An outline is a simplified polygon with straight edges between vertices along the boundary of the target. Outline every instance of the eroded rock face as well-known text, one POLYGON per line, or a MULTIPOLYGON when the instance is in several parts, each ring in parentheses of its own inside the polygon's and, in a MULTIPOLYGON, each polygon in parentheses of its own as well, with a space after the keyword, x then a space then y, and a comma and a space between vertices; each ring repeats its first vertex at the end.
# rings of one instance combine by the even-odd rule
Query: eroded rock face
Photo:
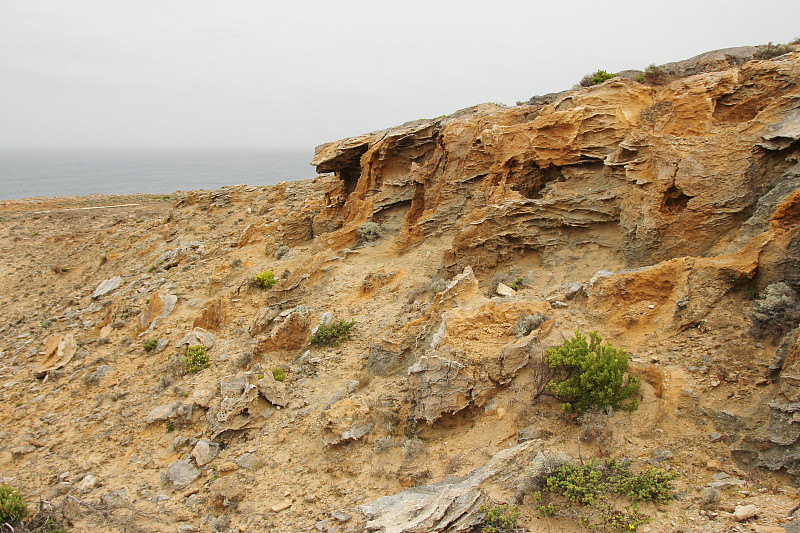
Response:
POLYGON ((554 265, 566 249, 583 255, 598 253, 597 245, 621 250, 627 267, 637 267, 685 255, 709 255, 735 238, 742 219, 783 176, 768 163, 771 151, 788 149, 797 137, 797 117, 800 101, 782 98, 799 87, 800 61, 743 62, 753 54, 751 48, 701 55, 672 69, 681 78, 658 88, 619 78, 585 90, 565 92, 544 103, 506 108, 486 103, 436 120, 423 121, 319 146, 312 162, 320 172, 335 172, 344 190, 337 207, 344 225, 327 240, 333 248, 353 242, 357 225, 393 207, 406 210, 398 244, 401 248, 424 237, 456 229, 453 246, 445 257, 446 266, 490 268, 524 251, 535 250, 554 265))
POLYGON ((470 405, 484 405, 498 386, 508 383, 528 362, 536 346, 550 332, 552 324, 548 322, 524 338, 517 339, 513 327, 514 323, 525 315, 543 314, 551 308, 548 302, 542 301, 502 302, 491 301, 472 309, 456 308, 443 313, 441 322, 431 342, 431 349, 408 369, 409 392, 412 418, 432 422, 446 413, 454 413, 470 405))

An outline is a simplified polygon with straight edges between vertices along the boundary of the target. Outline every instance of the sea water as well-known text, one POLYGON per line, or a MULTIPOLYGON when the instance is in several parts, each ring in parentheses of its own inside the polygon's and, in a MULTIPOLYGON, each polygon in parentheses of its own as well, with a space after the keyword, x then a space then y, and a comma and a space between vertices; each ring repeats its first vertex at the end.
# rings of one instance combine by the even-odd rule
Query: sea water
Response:
POLYGON ((245 184, 252 185, 268 185, 280 182, 314 177, 316 173, 309 163, 313 156, 313 150, 285 149, 35 149, 0 149, 0 200, 42 196, 88 195, 94 193, 112 194, 169 193, 179 190, 214 189, 227 185, 245 184))

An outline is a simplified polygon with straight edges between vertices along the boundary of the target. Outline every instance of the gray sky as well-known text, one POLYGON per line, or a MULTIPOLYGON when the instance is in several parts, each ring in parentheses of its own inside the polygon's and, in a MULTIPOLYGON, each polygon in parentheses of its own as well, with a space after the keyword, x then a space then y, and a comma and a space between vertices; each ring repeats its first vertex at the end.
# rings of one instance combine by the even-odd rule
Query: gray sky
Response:
POLYGON ((0 0, 0 147, 48 146, 191 147, 311 147, 322 143, 490 101, 513 104, 530 96, 569 88, 586 73, 600 68, 613 71, 688 58, 701 52, 730 46, 789 41, 800 36, 800 0, 774 0, 762 5, 747 1, 504 1, 460 1, 253 0, 0 0))

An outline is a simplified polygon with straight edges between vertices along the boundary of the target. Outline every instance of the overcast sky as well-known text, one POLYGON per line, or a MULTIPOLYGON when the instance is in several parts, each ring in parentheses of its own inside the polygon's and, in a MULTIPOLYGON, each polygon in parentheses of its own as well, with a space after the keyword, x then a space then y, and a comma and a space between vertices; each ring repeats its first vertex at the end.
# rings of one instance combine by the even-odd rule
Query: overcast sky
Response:
POLYGON ((800 0, 772 0, 764 5, 750 1, 538 1, 406 0, 399 2, 340 0, 313 1, 233 0, 0 0, 0 147, 48 146, 183 147, 306 147, 418 119, 445 114, 486 101, 514 104, 531 96, 570 88, 586 73, 600 68, 614 71, 687 58, 705 51, 732 46, 789 41, 800 36, 800 0))

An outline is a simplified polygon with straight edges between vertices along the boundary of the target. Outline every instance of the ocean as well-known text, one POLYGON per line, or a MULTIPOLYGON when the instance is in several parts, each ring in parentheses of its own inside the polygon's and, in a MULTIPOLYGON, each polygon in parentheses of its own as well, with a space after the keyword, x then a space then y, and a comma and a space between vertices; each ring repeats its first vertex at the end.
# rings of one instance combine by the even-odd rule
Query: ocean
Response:
POLYGON ((312 178, 317 174, 309 164, 314 150, 278 149, 8 149, 0 148, 0 200, 42 196, 66 196, 99 193, 110 194, 169 193, 179 190, 214 189, 227 185, 245 184, 252 185, 269 185, 284 181, 312 178))

